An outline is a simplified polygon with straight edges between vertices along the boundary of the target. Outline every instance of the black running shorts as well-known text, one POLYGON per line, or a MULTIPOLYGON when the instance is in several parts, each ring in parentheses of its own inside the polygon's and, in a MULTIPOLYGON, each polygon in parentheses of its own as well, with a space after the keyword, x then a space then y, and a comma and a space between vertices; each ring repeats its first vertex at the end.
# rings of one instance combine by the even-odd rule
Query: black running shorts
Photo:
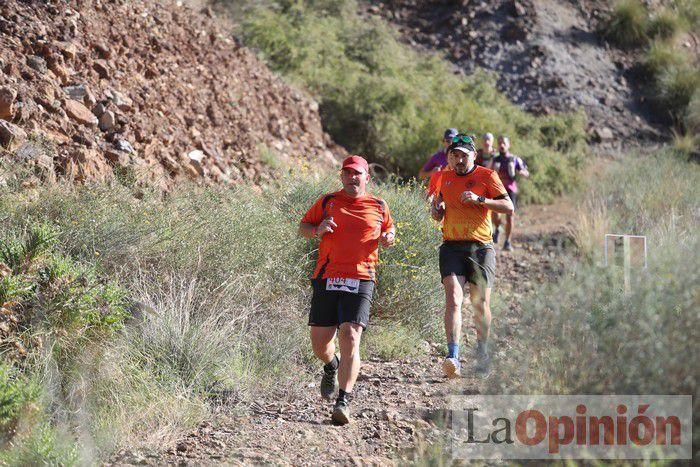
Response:
POLYGON ((312 279, 313 292, 309 317, 309 326, 338 326, 345 322, 360 324, 364 328, 368 326, 375 282, 369 280, 360 280, 359 287, 356 293, 345 291, 327 290, 327 279, 312 279))
POLYGON ((445 241, 441 246, 439 252, 439 264, 441 277, 444 278, 451 275, 464 276, 468 282, 478 285, 483 285, 487 288, 493 287, 495 281, 496 261, 495 251, 492 243, 486 243, 463 241, 445 241))

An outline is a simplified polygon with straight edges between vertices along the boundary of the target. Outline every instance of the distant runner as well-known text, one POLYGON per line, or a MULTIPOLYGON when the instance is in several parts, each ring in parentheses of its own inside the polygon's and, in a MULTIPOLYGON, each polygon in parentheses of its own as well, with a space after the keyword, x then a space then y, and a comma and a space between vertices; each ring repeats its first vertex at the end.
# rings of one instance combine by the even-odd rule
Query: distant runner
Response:
POLYGON ((513 205, 497 174, 491 170, 475 165, 475 148, 472 138, 459 134, 448 149, 448 155, 453 171, 446 171, 441 178, 439 191, 431 208, 432 218, 443 221, 443 244, 440 248, 439 258, 440 272, 446 295, 445 326, 449 354, 443 363, 445 375, 452 378, 461 374, 461 364, 459 358, 459 343, 461 332, 461 309, 465 284, 469 281, 469 292, 474 311, 474 318, 477 330, 476 370, 479 375, 488 373, 490 365, 487 343, 489 335, 491 318, 490 307, 490 297, 495 277, 496 259, 492 241, 491 210, 509 214, 513 212, 513 205))
POLYGON ((494 138, 493 134, 488 132, 483 135, 482 140, 482 147, 478 149, 475 161, 476 164, 487 168, 492 168, 493 160, 497 156, 497 152, 494 147, 494 138))
POLYGON ((378 262, 378 245, 391 248, 395 240, 395 227, 385 200, 365 193, 370 177, 367 161, 359 156, 350 156, 344 160, 341 174, 342 190, 327 194, 318 199, 301 220, 299 233, 306 238, 321 238, 318 258, 312 281, 313 292, 309 320, 311 342, 314 354, 325 363, 320 389, 322 397, 330 399, 338 392, 331 419, 341 425, 347 424, 350 418, 348 405, 351 399, 351 393, 360 370, 360 356, 359 349, 362 332, 368 325, 378 262), (334 338, 337 330, 340 349, 340 360, 335 352, 334 338))
MULTIPOLYGON (((494 159, 493 166, 493 170, 497 171, 501 180, 505 187, 512 202, 515 208, 517 205, 518 185, 516 179, 518 176, 529 177, 529 172, 525 163, 521 158, 509 153, 510 141, 507 136, 499 136, 498 143, 499 155, 494 159)), ((506 239, 504 245, 504 250, 509 251, 513 249, 511 240, 514 229, 514 213, 508 213, 506 217, 505 229, 506 239)), ((494 222, 495 224, 493 242, 497 245, 499 236, 498 234, 501 221, 498 215, 494 215, 494 222)))
POLYGON ((441 170, 447 166, 447 160, 446 149, 451 143, 453 138, 458 134, 458 130, 454 128, 448 128, 444 133, 442 143, 443 147, 431 156, 431 157, 424 165, 419 172, 419 179, 422 180, 431 176, 432 174, 441 170))

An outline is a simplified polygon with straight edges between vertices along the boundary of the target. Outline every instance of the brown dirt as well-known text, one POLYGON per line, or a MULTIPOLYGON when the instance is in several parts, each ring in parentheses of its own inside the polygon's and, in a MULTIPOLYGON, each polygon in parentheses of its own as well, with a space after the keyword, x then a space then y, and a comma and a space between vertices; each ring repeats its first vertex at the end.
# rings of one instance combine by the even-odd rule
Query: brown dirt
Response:
MULTIPOLYGON (((114 464, 161 464, 194 465, 218 463, 230 465, 271 464, 294 465, 400 465, 425 455, 431 445, 436 446, 445 439, 444 424, 448 396, 459 394, 480 394, 489 381, 474 376, 471 357, 475 331, 472 325, 471 309, 465 307, 465 339, 462 352, 463 378, 447 381, 441 374, 444 347, 442 343, 423 343, 425 350, 419 357, 393 361, 374 359, 363 362, 352 405, 353 421, 343 428, 330 423, 332 403, 322 401, 318 392, 318 375, 304 375, 286 398, 257 401, 241 414, 224 407, 215 419, 204 423, 177 443, 158 452, 121 451, 113 459, 114 464)), ((528 206, 519 211, 519 230, 514 240, 518 247, 512 252, 499 251, 495 300, 492 345, 495 366, 489 378, 501 378, 497 363, 506 359, 513 347, 513 337, 520 320, 522 299, 542 283, 555 280, 561 270, 562 251, 571 243, 567 231, 572 226, 573 206, 564 200, 548 206, 528 206)))
POLYGON ((177 180, 193 179, 204 183, 265 182, 279 170, 302 164, 318 169, 333 167, 344 153, 322 129, 317 102, 285 84, 225 30, 209 9, 196 11, 179 2, 107 0, 0 1, 0 118, 0 140, 6 147, 0 158, 35 166, 37 178, 53 177, 54 173, 81 181, 110 178, 114 171, 131 169, 167 190, 177 180))

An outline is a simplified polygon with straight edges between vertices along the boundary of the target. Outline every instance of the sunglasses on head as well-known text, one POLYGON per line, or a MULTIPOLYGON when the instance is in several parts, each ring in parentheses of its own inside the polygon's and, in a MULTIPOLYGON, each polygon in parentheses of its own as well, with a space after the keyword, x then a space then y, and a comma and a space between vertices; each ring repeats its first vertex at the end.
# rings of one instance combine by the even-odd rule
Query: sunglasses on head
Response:
POLYGON ((464 135, 458 135, 452 138, 452 143, 457 143, 474 144, 474 142, 472 138, 468 136, 464 135))

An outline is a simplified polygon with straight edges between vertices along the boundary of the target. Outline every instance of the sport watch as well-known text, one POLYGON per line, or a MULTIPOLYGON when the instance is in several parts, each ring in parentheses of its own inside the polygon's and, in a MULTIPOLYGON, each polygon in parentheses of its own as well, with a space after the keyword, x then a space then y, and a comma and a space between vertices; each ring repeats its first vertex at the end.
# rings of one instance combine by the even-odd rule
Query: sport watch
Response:
POLYGON ((481 204, 485 203, 486 198, 483 196, 478 196, 477 201, 481 204))

